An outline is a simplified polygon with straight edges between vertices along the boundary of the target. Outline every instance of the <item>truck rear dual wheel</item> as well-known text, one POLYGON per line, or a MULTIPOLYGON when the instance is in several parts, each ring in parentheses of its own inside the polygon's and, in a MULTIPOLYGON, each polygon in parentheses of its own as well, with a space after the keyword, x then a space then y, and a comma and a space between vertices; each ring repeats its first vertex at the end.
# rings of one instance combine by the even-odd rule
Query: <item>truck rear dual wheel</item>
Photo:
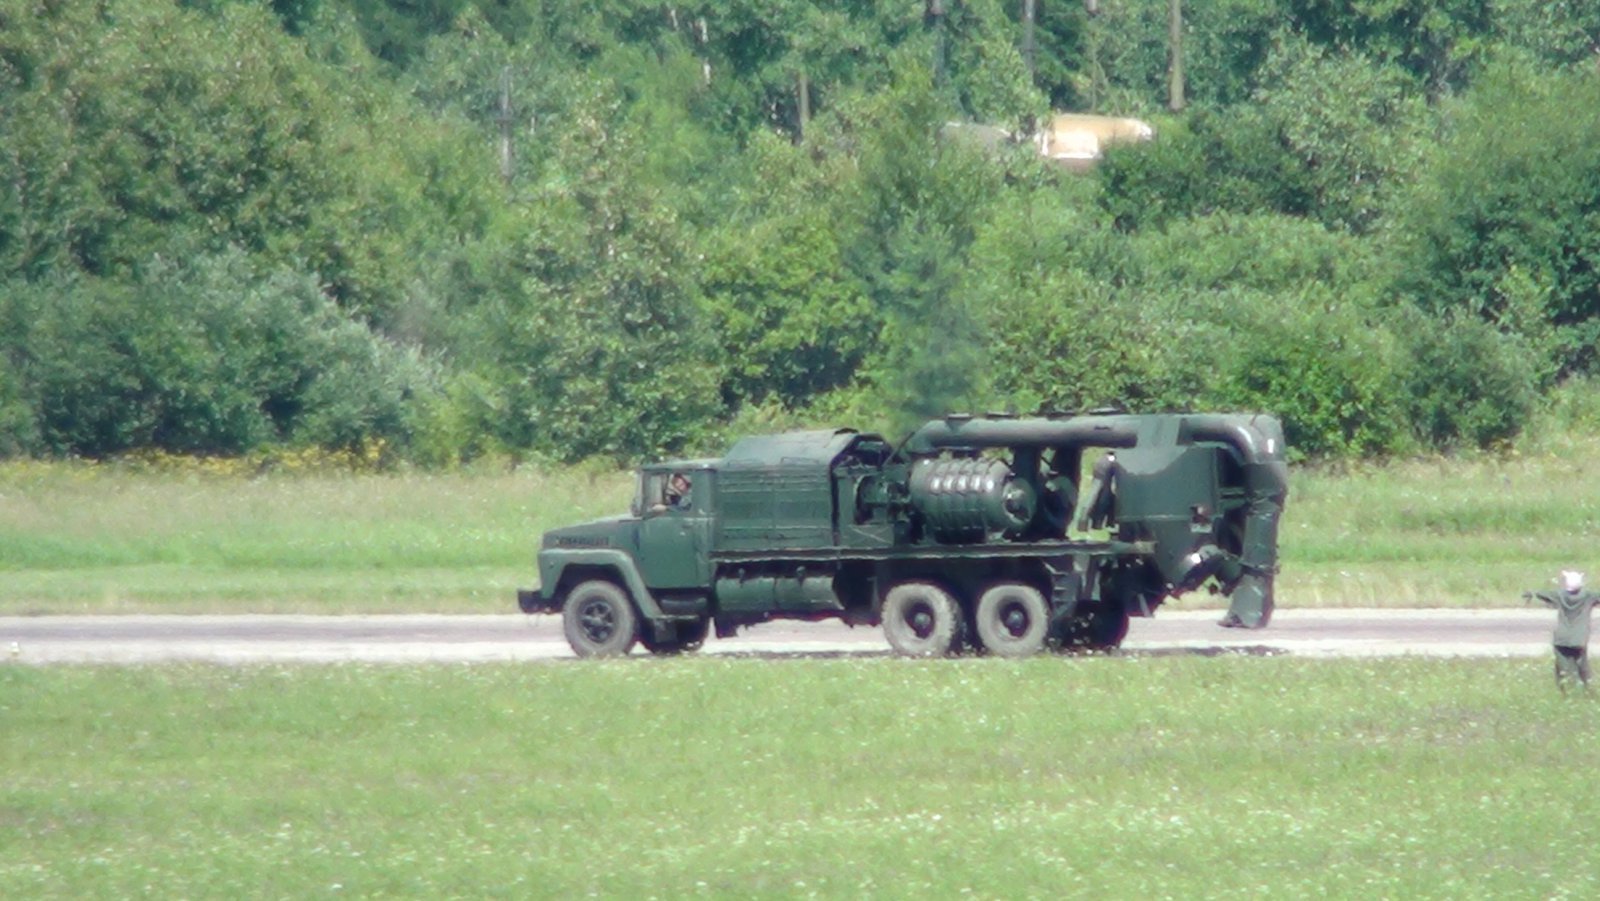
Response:
POLYGON ((1039 652, 1044 647, 1049 631, 1049 609, 1039 589, 1020 582, 1001 582, 991 586, 980 596, 975 613, 975 627, 982 646, 992 655, 1011 658, 1029 656, 1039 652))
POLYGON ((626 655, 637 639, 638 620, 627 593, 615 583, 597 579, 580 583, 569 592, 563 607, 563 629, 570 647, 580 657, 605 657, 626 655))
POLYGON ((950 655, 957 646, 962 636, 964 620, 957 602, 949 592, 934 583, 922 581, 912 581, 893 586, 885 596, 881 613, 883 633, 893 649, 902 656, 931 657, 950 655))

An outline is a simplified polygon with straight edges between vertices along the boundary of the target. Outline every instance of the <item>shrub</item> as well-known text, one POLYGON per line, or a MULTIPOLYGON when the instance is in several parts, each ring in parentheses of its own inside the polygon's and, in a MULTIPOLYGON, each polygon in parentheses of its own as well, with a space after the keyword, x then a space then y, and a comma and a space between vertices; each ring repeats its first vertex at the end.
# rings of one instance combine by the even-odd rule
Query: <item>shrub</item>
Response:
POLYGON ((1403 352, 1378 313, 1314 288, 1293 294, 1266 296, 1237 293, 1218 298, 1229 307, 1220 314, 1233 320, 1225 346, 1213 345, 1209 361, 1219 369, 1218 377, 1204 397, 1208 406, 1272 412, 1282 419, 1291 451, 1301 457, 1337 457, 1379 454, 1405 449, 1409 436, 1400 399, 1403 352))
POLYGON ((32 406, 24 397, 21 380, 10 360, 9 350, 0 345, 0 459, 22 456, 36 452, 39 441, 32 406))
POLYGON ((1402 330, 1409 355, 1403 378, 1402 398, 1415 435, 1428 445, 1447 450, 1462 446, 1487 447, 1507 442, 1518 434, 1531 415, 1538 397, 1537 382, 1542 366, 1526 340, 1500 332, 1478 320, 1458 315, 1437 319, 1408 310, 1402 312, 1402 330))
POLYGON ((4 321, 19 323, 8 351, 22 383, 19 396, 30 399, 40 449, 53 453, 103 456, 137 448, 204 454, 245 452, 272 441, 350 448, 378 438, 404 443, 404 407, 411 395, 428 387, 430 375, 422 361, 346 317, 310 277, 284 270, 258 276, 241 253, 228 253, 180 265, 155 260, 130 282, 72 276, 19 287, 0 300, 4 321))
POLYGON ((1495 67, 1470 94, 1451 109, 1452 130, 1399 210, 1402 242, 1395 254, 1398 291, 1435 316, 1450 311, 1474 315, 1508 330, 1543 338, 1544 331, 1561 351, 1555 362, 1563 374, 1593 371, 1600 363, 1595 344, 1600 332, 1600 126, 1594 116, 1573 114, 1600 105, 1600 81, 1590 73, 1548 73, 1526 64, 1508 63, 1495 67))

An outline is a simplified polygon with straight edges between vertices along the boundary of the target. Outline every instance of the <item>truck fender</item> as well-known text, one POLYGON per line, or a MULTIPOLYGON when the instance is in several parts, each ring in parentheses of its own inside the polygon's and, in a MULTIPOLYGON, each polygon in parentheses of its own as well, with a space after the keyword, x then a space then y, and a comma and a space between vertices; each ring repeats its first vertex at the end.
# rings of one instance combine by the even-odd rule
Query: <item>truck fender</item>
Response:
POLYGON ((613 548, 593 548, 576 550, 562 550, 548 566, 548 584, 554 587, 559 586, 561 579, 567 568, 576 565, 611 569, 615 571, 643 617, 656 622, 663 618, 663 613, 658 603, 645 585, 632 557, 624 551, 613 548))

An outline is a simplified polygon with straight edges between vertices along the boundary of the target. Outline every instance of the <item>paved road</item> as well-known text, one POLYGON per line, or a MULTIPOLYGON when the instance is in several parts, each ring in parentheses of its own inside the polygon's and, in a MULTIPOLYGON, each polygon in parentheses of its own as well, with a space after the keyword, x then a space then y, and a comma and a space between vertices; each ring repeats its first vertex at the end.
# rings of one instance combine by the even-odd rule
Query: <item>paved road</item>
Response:
MULTIPOLYGON (((173 661, 248 662, 473 662, 571 659, 557 616, 483 615, 477 616, 111 616, 0 617, 0 659, 24 663, 136 663, 173 661)), ((1281 653, 1316 656, 1434 655, 1447 656, 1534 656, 1548 653, 1553 614, 1534 608, 1484 611, 1407 610, 1280 610, 1269 629, 1254 631, 1219 629, 1215 612, 1162 611, 1153 619, 1135 619, 1123 650, 1138 653, 1281 653)), ((836 623, 775 623, 752 628, 729 640, 709 640, 702 654, 776 656, 887 655, 888 649, 878 628, 849 628, 836 623)))

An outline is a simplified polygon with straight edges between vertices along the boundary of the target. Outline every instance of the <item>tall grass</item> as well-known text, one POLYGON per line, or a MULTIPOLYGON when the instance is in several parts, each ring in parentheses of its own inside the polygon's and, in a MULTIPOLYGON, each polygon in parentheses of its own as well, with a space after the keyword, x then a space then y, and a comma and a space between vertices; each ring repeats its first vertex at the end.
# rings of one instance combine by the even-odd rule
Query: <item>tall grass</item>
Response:
POLYGON ((484 667, 0 668, 0 882, 9 897, 450 896, 628 897, 1593 897, 1600 889, 1600 780, 1600 702, 1557 697, 1543 662, 1137 657, 956 661, 691 659, 484 667))
MULTIPOLYGON (((531 585, 537 537, 548 528, 625 510, 632 490, 628 474, 587 469, 545 471, 500 469, 452 473, 244 472, 205 464, 145 466, 0 463, 0 613, 106 611, 510 612, 514 588, 531 585)), ((1538 443, 1539 453, 1409 461, 1352 467, 1295 469, 1281 535, 1280 603, 1286 606, 1484 606, 1516 603, 1521 591, 1545 585, 1560 568, 1600 569, 1600 442, 1573 432, 1538 443)), ((1202 593, 1186 597, 1177 606, 1214 606, 1217 599, 1202 593)))
POLYGON ((1302 469, 1294 473, 1281 538, 1283 569, 1280 594, 1283 603, 1307 606, 1474 606, 1514 604, 1522 591, 1547 586, 1559 569, 1597 569, 1600 556, 1600 441, 1572 442, 1560 452, 1409 461, 1341 469, 1302 469))
POLYGON ((509 611, 516 587, 531 584, 538 537, 547 528, 626 509, 632 488, 626 474, 574 470, 546 474, 527 470, 447 474, 325 472, 247 475, 204 470, 61 464, 14 463, 0 466, 0 612, 143 610, 182 611, 509 611))

